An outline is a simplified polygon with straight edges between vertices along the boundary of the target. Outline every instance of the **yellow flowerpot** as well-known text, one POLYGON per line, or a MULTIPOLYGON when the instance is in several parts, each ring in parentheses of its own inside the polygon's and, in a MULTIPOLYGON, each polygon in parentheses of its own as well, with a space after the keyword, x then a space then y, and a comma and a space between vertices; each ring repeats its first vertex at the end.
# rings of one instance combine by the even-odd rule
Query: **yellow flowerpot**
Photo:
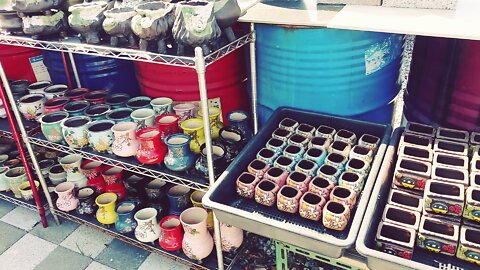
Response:
MULTIPOLYGON (((224 123, 220 120, 221 114, 222 113, 221 109, 214 107, 210 107, 208 108, 209 112, 209 121, 211 129, 212 139, 218 139, 219 135, 220 129, 224 127, 224 123)), ((201 110, 198 113, 200 118, 202 117, 203 113, 201 110)))
POLYGON ((204 128, 202 119, 198 118, 193 118, 185 120, 181 123, 181 127, 184 133, 190 135, 191 139, 190 143, 190 147, 191 151, 197 154, 201 153, 200 152, 200 147, 205 141, 204 132, 204 128))
POLYGON ((115 204, 117 200, 117 195, 114 193, 107 192, 109 193, 104 193, 98 196, 95 201, 99 208, 97 211, 96 216, 97 220, 102 224, 108 225, 111 224, 115 223, 118 217, 117 213, 115 211, 115 204))
MULTIPOLYGON (((202 203, 202 199, 206 192, 197 190, 190 195, 190 199, 194 207, 200 207, 205 209, 202 203)), ((208 210, 206 209, 208 214, 207 219, 207 227, 209 230, 213 230, 213 214, 212 210, 208 210)))

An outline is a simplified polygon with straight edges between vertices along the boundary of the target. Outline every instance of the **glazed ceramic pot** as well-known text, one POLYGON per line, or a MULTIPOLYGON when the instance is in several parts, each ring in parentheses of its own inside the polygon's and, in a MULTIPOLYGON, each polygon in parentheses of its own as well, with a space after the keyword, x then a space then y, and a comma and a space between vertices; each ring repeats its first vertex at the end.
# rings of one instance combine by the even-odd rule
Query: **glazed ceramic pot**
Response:
POLYGON ((131 98, 131 99, 127 101, 126 106, 134 111, 135 110, 145 108, 151 109, 151 105, 150 104, 151 100, 152 99, 146 96, 139 96, 137 97, 131 98))
POLYGON ((377 137, 369 134, 365 134, 360 137, 358 144, 359 145, 370 149, 375 153, 377 149, 380 144, 380 138, 377 137))
POLYGON ((45 88, 44 91, 44 95, 45 95, 47 99, 60 98, 64 97, 65 93, 68 89, 68 87, 67 85, 59 84, 54 84, 56 85, 51 85, 45 88))
POLYGON ((333 142, 329 147, 328 151, 330 152, 328 153, 337 153, 343 155, 343 156, 348 157, 351 149, 351 145, 346 142, 342 141, 333 141, 333 142))
POLYGON ((102 176, 105 181, 108 187, 108 185, 111 185, 117 183, 122 183, 123 185, 123 174, 124 172, 122 168, 111 166, 106 166, 104 169, 103 173, 102 171, 102 176))
POLYGON ((273 167, 276 167, 284 170, 290 173, 291 172, 294 170, 294 167, 296 163, 295 160, 292 159, 288 157, 281 155, 275 161, 273 165, 273 167))
POLYGON ((260 204, 262 204, 268 206, 272 206, 275 204, 276 200, 277 193, 280 188, 276 183, 269 180, 263 179, 265 180, 260 181, 255 188, 255 201, 260 204))
POLYGON ((124 200, 126 198, 127 194, 127 192, 125 186, 124 187, 123 183, 115 183, 113 184, 107 185, 105 188, 105 192, 115 193, 119 202, 124 200))
POLYGON ((284 118, 279 124, 279 128, 280 128, 293 132, 296 130, 299 124, 298 122, 293 119, 289 118, 284 118))
POLYGON ((134 231, 137 226, 137 223, 134 218, 134 215, 136 211, 136 204, 133 202, 129 201, 125 201, 119 204, 118 204, 116 208, 116 212, 118 216, 118 218, 115 223, 115 228, 117 232, 124 234, 126 234, 134 231))
POLYGON ((84 111, 90 106, 90 103, 88 101, 82 100, 77 100, 75 101, 71 101, 63 106, 63 110, 69 113, 69 116, 73 117, 74 116, 82 116, 84 115, 84 111))
POLYGON ((92 215, 96 212, 97 208, 95 204, 96 193, 96 189, 93 187, 85 186, 87 187, 80 188, 77 193, 77 198, 78 196, 79 203, 76 209, 77 214, 84 215, 92 215))
POLYGON ((213 230, 214 226, 213 211, 211 210, 206 209, 203 205, 202 200, 206 192, 198 190, 195 191, 190 194, 190 198, 191 202, 194 207, 198 207, 202 208, 206 210, 208 214, 207 221, 207 227, 209 230, 213 230))
POLYGON ((310 148, 305 152, 304 157, 304 159, 310 160, 314 162, 319 166, 321 166, 324 162, 326 158, 327 154, 325 149, 319 148, 310 148))
POLYGON ((137 123, 137 130, 139 130, 148 127, 152 127, 154 124, 155 113, 154 113, 153 109, 147 108, 141 108, 143 109, 138 109, 133 111, 130 116, 133 120, 133 122, 137 123))
POLYGON ((286 147, 287 145, 286 141, 283 141, 275 138, 271 138, 266 144, 266 148, 271 150, 275 152, 279 155, 281 155, 286 147))
POLYGON ((251 127, 250 124, 250 119, 248 113, 242 110, 236 110, 234 111, 228 112, 226 116, 228 123, 229 126, 238 129, 242 134, 245 139, 248 140, 253 137, 253 132, 251 127))
POLYGON ((45 104, 44 105, 44 114, 52 113, 53 112, 62 111, 64 106, 69 102, 70 102, 70 99, 62 97, 58 97, 60 98, 54 98, 46 100, 45 104))
POLYGON ((117 199, 117 195, 114 193, 107 192, 100 195, 96 198, 95 202, 99 208, 98 209, 96 213, 96 219, 102 224, 107 225, 114 224, 118 217, 117 213, 115 211, 115 206, 117 199))
POLYGON ((74 192, 75 187, 74 183, 69 182, 65 182, 60 184, 55 187, 55 193, 57 193, 58 197, 56 204, 57 208, 62 211, 68 212, 76 209, 78 205, 79 201, 78 200, 75 196, 75 190, 74 192))
POLYGON ((271 167, 265 174, 263 178, 265 180, 269 180, 273 182, 279 186, 279 188, 283 186, 286 182, 289 175, 289 172, 281 168, 275 167, 271 167))
POLYGON ((370 164, 364 160, 355 158, 351 159, 347 162, 345 170, 348 172, 353 172, 357 173, 362 176, 366 178, 367 178, 370 170, 370 164))
POLYGON ((71 154, 61 158, 59 162, 60 163, 67 174, 67 182, 71 182, 75 184, 77 188, 80 188, 86 186, 87 179, 83 174, 80 169, 81 164, 82 156, 77 154, 71 154))
POLYGON ((103 171, 102 163, 99 161, 88 160, 84 160, 81 164, 80 169, 83 174, 87 179, 87 181, 93 180, 97 180, 101 179, 103 181, 102 173, 103 171))
POLYGON ((302 192, 294 187, 289 186, 285 185, 278 191, 277 198, 277 208, 278 210, 290 213, 294 213, 298 212, 299 204, 300 199, 302 195, 302 192))
POLYGON ((182 249, 183 233, 181 223, 179 217, 173 215, 169 215, 160 220, 160 224, 161 232, 159 239, 159 243, 162 249, 169 251, 176 251, 182 249))
POLYGON ((334 140, 334 136, 336 132, 336 130, 332 127, 324 125, 320 125, 315 132, 315 136, 317 137, 321 137, 326 138, 332 141, 334 140))
POLYGON ((219 141, 225 146, 226 150, 225 157, 228 163, 232 162, 244 147, 245 139, 242 133, 238 130, 234 128, 230 127, 225 127, 220 129, 219 134, 219 141))
POLYGON ((344 172, 340 177, 338 183, 339 186, 347 188, 353 190, 359 195, 363 188, 365 179, 364 176, 357 174, 359 173, 348 172, 344 172))
MULTIPOLYGON (((221 175, 228 165, 226 158, 226 148, 221 144, 217 142, 212 142, 213 167, 214 173, 214 177, 217 178, 221 175)), ((200 175, 205 178, 209 177, 207 158, 207 153, 206 144, 203 144, 200 149, 201 156, 197 160, 195 164, 195 168, 200 175)))
POLYGON ((103 28, 108 35, 110 35, 110 45, 116 47, 122 40, 127 39, 128 41, 128 45, 131 47, 135 46, 136 41, 132 32, 131 27, 131 22, 132 18, 136 15, 136 11, 131 7, 120 7, 104 11, 105 18, 106 17, 102 24, 103 28))
POLYGON ((61 0, 44 1, 40 2, 33 2, 25 0, 16 0, 18 1, 13 1, 12 9, 19 12, 31 13, 36 12, 40 12, 45 10, 58 8, 65 1, 61 0))
POLYGON ((307 191, 311 180, 310 176, 304 173, 295 171, 297 172, 290 173, 286 181, 286 185, 297 189, 301 192, 303 193, 307 191))
POLYGON ((28 180, 26 174, 25 169, 22 167, 13 167, 15 168, 11 168, 6 172, 4 177, 5 177, 10 186, 10 189, 14 194, 16 198, 21 198, 21 194, 18 188, 22 183, 28 180))
POLYGON ((273 166, 275 161, 278 159, 276 158, 280 155, 278 153, 266 148, 262 148, 257 154, 255 158, 264 162, 270 166, 273 166))
POLYGON ((316 137, 312 137, 308 145, 308 148, 319 148, 325 151, 327 151, 328 148, 329 150, 329 147, 332 141, 329 139, 324 137, 320 137, 314 136, 316 137))
POLYGON ((179 124, 186 120, 194 117, 196 108, 194 104, 190 103, 181 103, 174 106, 173 109, 176 115, 177 115, 180 117, 179 124))
POLYGON ((287 142, 289 145, 293 145, 298 146, 303 148, 307 148, 309 142, 309 138, 306 137, 299 134, 294 134, 289 138, 287 142))
POLYGON ((156 41, 158 53, 166 54, 167 50, 166 37, 173 23, 175 5, 171 4, 173 3, 156 1, 157 2, 144 3, 140 4, 135 7, 137 14, 132 19, 131 24, 131 28, 134 34, 140 38, 139 46, 141 50, 146 51, 150 41, 156 41))
POLYGON ((338 182, 337 179, 340 175, 341 171, 335 167, 325 164, 319 168, 316 175, 327 180, 335 184, 338 182))
MULTIPOLYGON (((105 104, 96 104, 90 106, 84 111, 84 115, 89 117, 94 121, 106 119, 106 116, 107 114, 110 110, 110 106, 105 104)), ((90 103, 93 104, 95 103, 90 103)))
POLYGON ((288 145, 285 149, 283 153, 283 155, 292 159, 296 162, 298 162, 303 159, 303 156, 305 152, 305 149, 302 147, 294 145, 288 145))
POLYGON ((260 160, 256 159, 249 164, 247 168, 248 172, 252 174, 256 177, 260 179, 263 178, 264 174, 269 170, 270 166, 266 163, 260 160))
POLYGON ((61 183, 66 181, 67 177, 67 173, 64 170, 61 164, 58 164, 53 166, 49 169, 48 176, 48 177, 52 184, 56 186, 57 185, 61 183))
POLYGON ((250 198, 254 198, 255 189, 256 185, 260 182, 261 179, 254 175, 248 172, 244 172, 237 178, 236 185, 237 189, 236 187, 237 194, 243 197, 250 198))
POLYGON ((290 137, 294 134, 293 131, 291 131, 281 128, 277 128, 272 134, 272 138, 278 139, 283 141, 287 142, 289 137, 290 137))
POLYGON ((333 189, 336 185, 334 183, 324 178, 320 177, 314 177, 311 182, 310 180, 308 191, 316 194, 326 199, 330 199, 330 194, 333 189))
POLYGON ((307 192, 305 193, 304 193, 300 200, 299 213, 301 217, 312 220, 317 221, 321 218, 324 205, 326 204, 326 199, 323 197, 311 192, 307 192))
POLYGON ((122 157, 128 157, 133 156, 136 154, 139 142, 136 140, 135 133, 137 124, 132 122, 121 122, 123 123, 118 123, 114 125, 111 129, 114 135, 114 141, 112 145, 112 150, 115 155, 122 157))
POLYGON ((150 207, 156 209, 157 213, 157 220, 160 219, 161 219, 167 215, 168 213, 168 204, 164 201, 162 202, 149 202, 147 203, 148 207, 150 207))
POLYGON ((9 167, 0 167, 0 191, 10 191, 10 185, 7 178, 5 176, 6 173, 9 169, 9 167))
MULTIPOLYGON (((106 105, 105 102, 106 99, 108 95, 108 90, 97 90, 88 93, 83 96, 83 99, 89 102, 93 105, 102 104, 106 105)), ((100 2, 102 1, 97 1, 100 2)))
POLYGON ((169 214, 175 215, 179 215, 186 209, 190 206, 190 202, 189 198, 190 188, 183 186, 178 185, 171 187, 167 192, 167 197, 170 205, 169 214))
POLYGON ((239 228, 230 225, 222 222, 220 222, 221 239, 222 247, 222 251, 226 252, 233 253, 240 247, 243 242, 243 230, 239 228))
POLYGON ((136 157, 139 162, 145 164, 157 164, 163 162, 165 156, 167 152, 167 147, 161 139, 160 133, 156 127, 148 127, 140 129, 136 133, 136 137, 139 144, 136 154, 136 157))
POLYGON ((357 141, 357 138, 356 134, 350 131, 344 129, 340 129, 335 135, 334 137, 334 141, 343 141, 351 145, 355 145, 357 141))
POLYGON ((168 148, 168 152, 164 159, 164 163, 167 168, 173 171, 183 171, 187 170, 193 166, 195 162, 195 156, 190 149, 190 136, 186 134, 173 134, 167 137, 166 137, 164 141, 168 148))
POLYGON ((131 195, 142 196, 146 196, 146 194, 144 189, 145 185, 152 179, 146 177, 134 174, 133 174, 124 179, 123 182, 128 192, 129 196, 131 195))
POLYGON ((30 95, 31 94, 41 94, 45 95, 45 89, 53 84, 52 83, 51 81, 39 81, 29 85, 27 89, 30 95))
POLYGON ((135 238, 141 242, 153 242, 159 238, 160 234, 160 229, 159 225, 157 221, 157 211, 153 208, 145 208, 140 210, 135 213, 134 217, 138 224, 135 230, 135 238))
POLYGON ((311 177, 314 177, 318 168, 318 165, 314 162, 310 160, 304 159, 302 159, 297 163, 295 167, 295 171, 303 173, 311 177))
POLYGON ((155 114, 157 117, 161 115, 167 114, 171 114, 173 112, 172 109, 172 105, 173 101, 171 98, 165 97, 160 97, 152 100, 151 100, 150 104, 155 112, 155 114))
MULTIPOLYGON (((11 82, 10 83, 10 88, 13 95, 15 101, 18 101, 20 98, 28 93, 27 89, 30 83, 26 80, 16 80, 11 82)), ((20 22, 20 30, 21 28, 21 20, 20 22)), ((16 12, 15 15, 16 17, 16 12)), ((1 29, 1 25, 0 27, 1 29)))
POLYGON ((113 136, 112 128, 115 124, 115 122, 110 120, 98 120, 91 123, 88 127, 88 138, 89 146, 94 150, 98 152, 105 152, 112 153, 111 147, 113 143, 114 139, 113 140, 114 134, 113 136))
POLYGON ((21 160, 17 158, 12 158, 14 159, 10 159, 6 161, 5 161, 3 165, 7 167, 12 168, 19 166, 22 162, 21 160))
MULTIPOLYGON (((50 159, 44 159, 39 161, 38 160, 38 165, 42 174, 42 175, 44 178, 47 177, 50 169, 55 163, 55 161, 50 159)), ((32 168, 33 169, 35 169, 33 165, 32 168)))
POLYGON ((207 229, 206 223, 208 215, 206 210, 198 207, 192 207, 182 212, 180 216, 180 220, 182 224, 183 228, 185 232, 184 237, 182 243, 182 248, 185 255, 191 259, 195 260, 200 261, 208 256, 212 252, 214 244, 213 239, 207 229))
POLYGON ((67 143, 71 148, 82 148, 88 145, 88 127, 91 122, 90 118, 85 116, 75 116, 64 120, 61 123, 63 137, 67 143))
POLYGON ((165 188, 166 182, 159 178, 157 179, 152 180, 145 185, 145 191, 149 201, 156 202, 160 202, 164 200, 165 196, 165 188))
POLYGON ((94 2, 77 4, 70 6, 68 10, 71 14, 69 15, 68 20, 70 26, 74 31, 79 32, 82 36, 86 43, 91 44, 96 44, 100 42, 99 32, 102 30, 102 24, 105 17, 103 13, 106 9, 108 5, 108 3, 104 1, 96 1, 94 2))
MULTIPOLYGON (((30 186, 30 182, 26 181, 19 185, 18 189, 22 196, 23 200, 28 201, 32 201, 34 198, 32 187, 30 186)), ((35 189, 38 190, 39 185, 40 185, 38 181, 34 181, 35 189)))
MULTIPOLYGON (((208 108, 209 114, 209 121, 211 132, 212 139, 215 140, 219 138, 220 129, 224 127, 223 123, 220 118, 222 113, 221 109, 214 107, 210 107, 208 108)), ((203 111, 201 110, 198 112, 199 118, 203 118, 203 111)))
POLYGON ((0 31, 15 35, 18 34, 18 35, 23 34, 22 29, 22 21, 20 17, 18 15, 16 11, 9 11, 3 10, 11 5, 11 2, 4 2, 1 7, 3 11, 0 11, 0 31))
POLYGON ((86 94, 89 93, 89 90, 85 88, 74 88, 76 89, 71 89, 66 91, 64 95, 64 97, 70 98, 70 100, 75 101, 81 101, 86 94))
POLYGON ((25 119, 30 120, 35 120, 44 113, 44 104, 46 100, 46 99, 43 94, 30 94, 20 98, 18 105, 18 108, 20 112, 21 112, 25 119))
POLYGON ((214 45, 221 34, 221 31, 215 19, 213 11, 214 6, 213 2, 202 1, 190 2, 183 1, 178 3, 176 7, 176 18, 172 30, 173 36, 178 45, 177 50, 177 55, 183 55, 184 53, 185 46, 194 47, 202 47, 204 55, 210 54, 210 47, 214 45))
POLYGON ((43 134, 48 141, 56 143, 64 143, 64 139, 63 139, 61 123, 69 116, 67 112, 54 112, 52 113, 46 114, 40 117, 39 121, 41 125, 41 129, 43 134))
POLYGON ((111 120, 118 124, 118 123, 125 122, 131 122, 133 121, 131 117, 130 116, 133 111, 132 109, 128 108, 118 108, 112 110, 106 114, 106 118, 107 120, 111 120))
MULTIPOLYGON (((112 110, 114 109, 123 108, 124 108, 127 102, 130 98, 131 97, 127 94, 123 93, 116 93, 118 94, 113 94, 109 96, 105 99, 105 104, 109 105, 112 110)), ((108 10, 111 11, 113 10, 108 10)))
POLYGON ((336 186, 332 191, 330 194, 330 201, 341 203, 345 205, 351 209, 354 208, 356 201, 356 192, 347 188, 336 186))
POLYGON ((179 133, 179 121, 180 117, 175 114, 166 113, 168 114, 163 114, 156 117, 154 121, 157 126, 159 131, 160 131, 160 135, 162 139, 162 141, 168 136, 172 134, 179 133))
POLYGON ((349 159, 351 159, 355 158, 363 160, 367 163, 371 163, 374 157, 374 152, 369 148, 357 145, 351 149, 349 156, 349 159))
POLYGON ((315 127, 312 126, 304 123, 302 123, 298 125, 295 131, 295 133, 305 137, 309 139, 310 140, 315 134, 315 127))
POLYGON ((65 35, 64 31, 66 30, 67 26, 65 14, 62 10, 57 12, 51 12, 51 14, 43 15, 37 15, 29 16, 29 15, 22 17, 23 27, 23 32, 27 35, 32 35, 34 39, 40 36, 46 36, 55 34, 60 33, 61 37, 65 35))
POLYGON ((326 228, 339 231, 343 231, 346 227, 350 218, 350 211, 349 207, 337 202, 332 201, 328 201, 323 209, 322 218, 322 223, 326 228))

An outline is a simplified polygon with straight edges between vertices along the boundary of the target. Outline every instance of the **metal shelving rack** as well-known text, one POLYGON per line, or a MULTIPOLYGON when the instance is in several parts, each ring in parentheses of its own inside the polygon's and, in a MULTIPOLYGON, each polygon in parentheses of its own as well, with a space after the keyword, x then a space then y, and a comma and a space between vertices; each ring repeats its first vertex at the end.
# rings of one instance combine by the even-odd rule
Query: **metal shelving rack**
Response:
MULTIPOLYGON (((61 41, 51 41, 35 40, 30 38, 0 34, 0 44, 19 46, 64 52, 69 54, 78 88, 80 86, 73 57, 73 53, 83 54, 144 62, 195 69, 198 77, 201 110, 208 111, 208 102, 205 73, 207 67, 232 52, 248 44, 254 47, 254 33, 250 32, 204 57, 201 47, 195 48, 195 57, 165 55, 131 49, 76 43, 74 38, 61 41)), ((213 170, 212 143, 208 113, 203 115, 209 177, 208 182, 204 183, 146 167, 130 161, 120 161, 121 158, 117 158, 95 155, 86 151, 72 149, 63 145, 50 143, 38 136, 31 136, 25 130, 21 116, 16 106, 9 106, 15 103, 4 71, 0 62, 0 75, 9 103, 1 90, 1 95, 5 105, 5 110, 13 110, 13 117, 10 113, 6 116, 15 119, 21 131, 12 130, 14 138, 19 132, 30 155, 39 179, 43 189, 48 193, 45 181, 41 175, 37 160, 33 154, 31 143, 68 153, 78 153, 88 159, 99 159, 110 165, 118 166, 127 170, 147 176, 158 177, 175 184, 187 186, 194 189, 206 189, 215 182, 213 170)), ((171 257, 184 264, 202 269, 211 269, 194 263, 190 260, 174 254, 141 243, 130 237, 126 237, 109 230, 101 230, 121 240, 147 250, 171 257)), ((221 248, 220 228, 218 220, 214 217, 214 235, 217 265, 219 270, 225 269, 224 258, 221 248)), ((76 222, 99 228, 96 224, 70 214, 55 210, 50 197, 46 195, 48 203, 57 223, 59 223, 57 215, 61 216, 76 222)), ((228 268, 232 266, 227 264, 228 268)))

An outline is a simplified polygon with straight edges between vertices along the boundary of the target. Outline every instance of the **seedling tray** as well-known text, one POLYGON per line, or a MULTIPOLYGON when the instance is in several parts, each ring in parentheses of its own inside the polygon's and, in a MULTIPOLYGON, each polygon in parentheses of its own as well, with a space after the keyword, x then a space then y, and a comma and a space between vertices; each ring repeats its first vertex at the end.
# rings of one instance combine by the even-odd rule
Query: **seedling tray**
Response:
POLYGON ((450 269, 479 270, 478 265, 441 254, 434 254, 421 248, 415 247, 413 254, 412 260, 404 259, 375 249, 375 238, 378 226, 381 220, 384 209, 387 203, 389 194, 392 184, 393 175, 397 158, 397 148, 402 134, 404 130, 403 128, 397 128, 392 137, 384 158, 383 163, 370 198, 369 207, 365 213, 364 221, 360 229, 358 238, 356 242, 356 248, 359 253, 367 258, 367 264, 370 270, 385 270, 416 269, 427 270, 450 269))
POLYGON ((345 250, 354 244, 374 183, 390 138, 391 126, 365 122, 284 107, 277 109, 267 123, 261 130, 248 144, 216 182, 203 198, 203 204, 212 209, 220 221, 234 225, 248 231, 277 240, 295 245, 311 251, 335 258, 340 258, 345 250), (337 129, 346 129, 356 133, 357 138, 366 133, 379 137, 382 141, 373 162, 361 196, 357 202, 357 206, 353 210, 348 226, 344 231, 340 232, 324 228, 321 221, 312 221, 302 218, 298 214, 290 214, 279 211, 276 207, 268 207, 258 204, 252 199, 244 198, 236 194, 236 180, 241 173, 247 170, 247 166, 255 157, 258 151, 265 145, 280 122, 287 117, 302 123, 306 123, 317 127, 321 125, 328 125, 337 129))

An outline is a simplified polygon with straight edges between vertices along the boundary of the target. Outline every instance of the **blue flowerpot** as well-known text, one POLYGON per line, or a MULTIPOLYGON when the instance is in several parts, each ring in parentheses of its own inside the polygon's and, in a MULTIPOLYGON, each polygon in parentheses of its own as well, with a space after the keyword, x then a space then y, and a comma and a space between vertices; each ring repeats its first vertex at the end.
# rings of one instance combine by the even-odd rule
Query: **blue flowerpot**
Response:
POLYGON ((195 161, 195 157, 194 153, 190 149, 190 143, 191 139, 189 135, 183 134, 177 133, 179 134, 173 134, 165 138, 165 143, 168 148, 168 152, 164 159, 164 163, 167 168, 173 171, 183 171, 187 170, 193 166, 195 161))
POLYGON ((125 201, 119 204, 118 204, 115 210, 118 215, 118 218, 115 223, 115 229, 120 233, 124 234, 128 233, 133 232, 136 227, 137 227, 137 223, 134 218, 134 215, 137 209, 136 210, 136 205, 134 202, 130 201, 125 201))

